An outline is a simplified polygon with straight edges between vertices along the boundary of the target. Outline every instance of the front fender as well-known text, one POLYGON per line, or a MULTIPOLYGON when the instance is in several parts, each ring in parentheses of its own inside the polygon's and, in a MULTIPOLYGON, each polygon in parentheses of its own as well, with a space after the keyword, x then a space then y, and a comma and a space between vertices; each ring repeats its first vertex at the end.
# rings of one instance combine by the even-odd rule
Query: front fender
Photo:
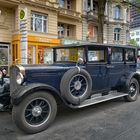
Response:
POLYGON ((31 84, 26 86, 22 86, 21 88, 16 90, 16 91, 11 94, 11 103, 14 105, 18 105, 24 98, 30 94, 31 94, 36 91, 43 90, 48 91, 54 96, 60 97, 61 100, 62 98, 61 99, 60 95, 59 91, 55 89, 55 88, 45 84, 35 83, 37 84, 31 84))

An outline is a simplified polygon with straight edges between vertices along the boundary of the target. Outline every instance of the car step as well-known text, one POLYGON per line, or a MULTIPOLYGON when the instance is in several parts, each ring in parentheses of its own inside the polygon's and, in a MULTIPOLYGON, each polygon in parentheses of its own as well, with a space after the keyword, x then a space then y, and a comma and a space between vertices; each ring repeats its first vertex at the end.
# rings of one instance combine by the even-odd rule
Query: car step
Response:
POLYGON ((70 105, 71 108, 80 108, 92 105, 103 102, 108 101, 112 99, 114 99, 126 96, 129 94, 125 93, 117 92, 112 92, 112 90, 108 95, 100 96, 96 96, 95 98, 93 94, 92 98, 86 100, 79 105, 74 106, 76 105, 70 105))

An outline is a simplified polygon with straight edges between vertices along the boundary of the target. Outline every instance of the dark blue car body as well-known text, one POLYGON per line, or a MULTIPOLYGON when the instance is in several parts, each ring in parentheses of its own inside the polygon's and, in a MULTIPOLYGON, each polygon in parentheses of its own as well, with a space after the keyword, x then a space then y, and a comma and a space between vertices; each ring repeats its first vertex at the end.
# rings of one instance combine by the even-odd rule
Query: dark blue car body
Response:
MULTIPOLYGON (((14 100, 18 100, 18 98, 22 98, 22 94, 21 97, 20 97, 20 93, 16 92, 21 90, 19 88, 26 87, 36 84, 45 84, 50 87, 54 90, 58 92, 56 93, 54 92, 53 94, 59 94, 60 99, 61 98, 60 85, 61 80, 65 72, 76 67, 76 62, 56 62, 55 54, 55 50, 59 48, 64 48, 62 49, 69 48, 73 48, 77 47, 85 49, 84 50, 84 62, 85 63, 77 65, 81 68, 84 69, 88 72, 91 77, 92 81, 92 94, 102 92, 107 92, 113 89, 118 89, 123 86, 125 86, 127 80, 128 80, 135 74, 136 70, 136 48, 134 47, 128 46, 130 47, 124 46, 105 45, 97 44, 85 44, 83 45, 80 44, 76 45, 67 45, 55 47, 53 48, 54 58, 54 62, 53 64, 33 65, 23 65, 21 66, 25 68, 24 74, 24 82, 20 86, 15 83, 15 78, 12 71, 11 72, 12 81, 11 86, 11 94, 13 102, 13 103, 17 101, 14 100), (87 57, 88 57, 87 53, 89 48, 91 48, 97 50, 103 49, 106 57, 104 62, 100 62, 96 61, 92 62, 89 62, 87 57), (111 59, 111 54, 109 54, 108 48, 113 49, 113 48, 117 48, 122 49, 122 61, 118 62, 112 62, 111 59), (129 49, 128 48, 132 50, 134 53, 134 57, 132 61, 126 61, 124 55, 125 49, 129 49), (16 95, 19 95, 17 99, 16 95)), ((17 74, 19 70, 18 65, 12 67, 13 71, 17 72, 17 74)))
MULTIPOLYGON (((53 58, 52 56, 53 63, 49 64, 27 65, 15 65, 11 67, 10 72, 10 90, 11 102, 13 106, 13 118, 17 126, 22 130, 28 133, 36 133, 41 131, 47 128, 54 119, 56 115, 57 111, 57 106, 59 103, 63 103, 69 107, 74 108, 79 108, 87 106, 117 98, 122 97, 128 101, 136 101, 139 91, 140 76, 136 71, 137 67, 137 63, 136 59, 137 55, 137 51, 135 47, 129 46, 95 44, 93 43, 88 43, 86 44, 81 44, 63 45, 51 48, 52 50, 53 58)), ((47 61, 47 63, 50 63, 50 57, 47 61)))

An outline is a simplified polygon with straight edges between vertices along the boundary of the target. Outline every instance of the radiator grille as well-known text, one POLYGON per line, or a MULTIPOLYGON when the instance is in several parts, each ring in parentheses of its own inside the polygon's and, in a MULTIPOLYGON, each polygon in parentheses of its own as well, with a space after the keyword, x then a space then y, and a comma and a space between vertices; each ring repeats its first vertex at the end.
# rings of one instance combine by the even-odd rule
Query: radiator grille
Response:
POLYGON ((18 67, 14 66, 13 65, 10 69, 10 94, 12 94, 20 85, 19 86, 16 82, 16 77, 19 72, 20 71, 18 67))

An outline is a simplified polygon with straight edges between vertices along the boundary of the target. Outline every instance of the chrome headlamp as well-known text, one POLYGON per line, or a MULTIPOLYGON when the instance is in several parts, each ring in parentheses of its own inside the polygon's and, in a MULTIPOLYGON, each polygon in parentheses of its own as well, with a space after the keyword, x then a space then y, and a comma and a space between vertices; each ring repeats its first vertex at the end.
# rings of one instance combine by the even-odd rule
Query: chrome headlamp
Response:
POLYGON ((7 74, 7 73, 6 69, 3 69, 2 71, 4 78, 7 74))
POLYGON ((17 76, 16 75, 16 80, 17 84, 21 85, 23 83, 24 79, 24 78, 23 74, 19 72, 17 76))

